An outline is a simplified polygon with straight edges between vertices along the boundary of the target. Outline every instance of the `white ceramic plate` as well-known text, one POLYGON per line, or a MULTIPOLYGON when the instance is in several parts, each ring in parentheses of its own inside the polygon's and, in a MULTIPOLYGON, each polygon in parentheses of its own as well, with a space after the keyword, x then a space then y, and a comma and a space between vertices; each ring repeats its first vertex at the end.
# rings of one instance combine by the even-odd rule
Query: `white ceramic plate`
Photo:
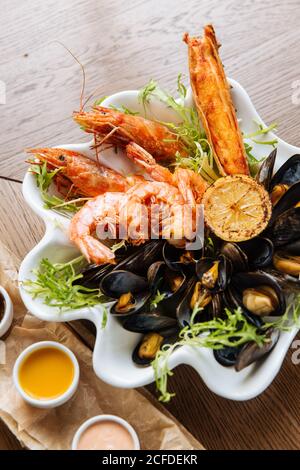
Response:
MULTIPOLYGON (((132 352, 141 335, 124 330, 115 318, 109 316, 105 331, 101 327, 103 310, 101 306, 68 311, 63 313, 52 307, 45 306, 41 299, 33 299, 21 286, 20 290, 23 301, 30 312, 42 320, 59 322, 80 319, 87 319, 94 323, 97 330, 97 334, 93 358, 93 367, 98 377, 111 385, 128 388, 139 387, 153 382, 154 378, 152 367, 141 368, 134 364, 131 358, 132 352)), ((217 394, 226 398, 236 400, 246 400, 257 396, 269 386, 278 372, 297 330, 281 333, 280 338, 275 348, 265 359, 250 366, 238 373, 232 368, 225 368, 217 363, 211 350, 200 348, 183 347, 175 351, 170 358, 170 365, 172 369, 181 364, 188 364, 194 368, 208 387, 217 394)), ((46 229, 44 237, 36 247, 26 256, 21 265, 19 275, 20 281, 33 278, 32 270, 38 266, 41 259, 47 257, 53 262, 68 260, 79 253, 69 242, 67 233, 69 220, 50 210, 45 209, 33 176, 28 172, 24 178, 23 191, 25 199, 30 206, 44 221, 46 229)), ((253 120, 262 122, 245 90, 236 81, 230 80, 234 101, 243 132, 248 133, 256 129, 253 120)), ((111 96, 103 102, 103 106, 113 105, 118 106, 123 105, 142 114, 144 110, 138 102, 138 91, 124 91, 111 96)), ((128 173, 133 171, 132 165, 120 151, 117 155, 110 149, 102 153, 101 160, 111 167, 128 173)), ((147 117, 168 121, 176 121, 176 115, 161 102, 153 101, 147 113, 147 117)), ((292 146, 279 139, 277 169, 289 157, 296 153, 300 153, 300 149, 292 146)), ((58 145, 61 147, 78 151, 92 157, 89 142, 84 144, 58 145)), ((254 154, 263 158, 271 151, 270 147, 254 144, 254 154)), ((192 98, 190 90, 185 104, 192 105, 192 98)), ((269 134, 266 139, 275 137, 269 134)))

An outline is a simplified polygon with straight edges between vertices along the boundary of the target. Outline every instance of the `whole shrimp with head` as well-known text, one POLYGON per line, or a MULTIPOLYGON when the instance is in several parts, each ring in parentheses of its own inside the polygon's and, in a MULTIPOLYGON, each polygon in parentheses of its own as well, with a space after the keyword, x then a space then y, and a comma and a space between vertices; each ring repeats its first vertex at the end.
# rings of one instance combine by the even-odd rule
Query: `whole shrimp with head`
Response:
POLYGON ((88 133, 92 133, 107 144, 116 145, 124 148, 128 143, 133 142, 143 147, 146 151, 150 152, 157 161, 174 161, 178 151, 182 156, 187 156, 187 152, 183 143, 179 140, 177 135, 170 131, 167 127, 160 123, 138 116, 126 114, 119 111, 101 106, 94 106, 92 111, 88 112, 73 112, 73 119, 88 133))
POLYGON ((60 148, 37 148, 33 149, 27 149, 27 152, 31 154, 41 162, 46 162, 49 168, 60 168, 59 174, 63 175, 69 182, 69 187, 74 186, 78 193, 91 198, 109 191, 110 192, 125 192, 133 185, 143 180, 143 178, 136 175, 126 177, 114 170, 77 152, 60 148))

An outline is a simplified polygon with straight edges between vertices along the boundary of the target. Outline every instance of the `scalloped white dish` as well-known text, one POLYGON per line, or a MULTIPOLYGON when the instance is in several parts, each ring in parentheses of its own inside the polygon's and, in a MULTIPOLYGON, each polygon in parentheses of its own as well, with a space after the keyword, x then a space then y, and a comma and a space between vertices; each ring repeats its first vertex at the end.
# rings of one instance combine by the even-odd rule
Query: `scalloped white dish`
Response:
MULTIPOLYGON (((34 299, 20 286, 21 296, 27 308, 32 314, 45 321, 69 321, 86 318, 95 324, 97 331, 96 341, 93 356, 93 365, 96 375, 107 383, 118 387, 131 388, 145 385, 154 381, 154 374, 151 366, 144 368, 137 366, 131 359, 132 352, 141 335, 124 330, 115 318, 108 316, 108 321, 104 331, 101 327, 103 311, 102 306, 73 310, 61 313, 55 308, 44 305, 41 299, 34 299)), ((288 332, 281 333, 278 343, 266 359, 249 366, 240 372, 236 372, 233 368, 225 368, 217 363, 211 350, 200 348, 183 347, 175 351, 170 358, 170 369, 180 364, 188 364, 194 368, 208 387, 215 393, 223 397, 234 400, 248 400, 262 393, 272 382, 279 370, 291 343, 298 330, 295 328, 288 332)), ((77 250, 70 242, 67 235, 69 220, 53 211, 45 209, 33 176, 28 172, 24 178, 23 189, 24 198, 34 212, 43 219, 46 229, 44 237, 24 259, 20 268, 19 281, 33 278, 32 270, 37 267, 42 258, 47 257, 53 262, 67 260, 78 254, 77 250)), ((245 90, 235 80, 230 80, 235 105, 242 129, 246 134, 255 130, 253 120, 262 122, 245 90)), ((102 106, 123 105, 144 114, 144 110, 138 102, 138 91, 123 91, 106 98, 102 106)), ((102 153, 100 158, 106 165, 126 173, 132 173, 134 168, 119 151, 117 155, 111 148, 102 153)), ((176 121, 176 115, 161 102, 152 101, 146 117, 167 121, 176 121)), ((276 167, 280 167, 287 158, 296 153, 300 153, 300 149, 279 139, 276 167)), ((90 143, 58 146, 78 151, 91 157, 90 143)), ((260 158, 268 154, 269 147, 253 145, 255 154, 260 158)), ((190 90, 186 100, 187 105, 192 105, 192 96, 190 90)), ((270 132, 267 139, 274 137, 270 132)))

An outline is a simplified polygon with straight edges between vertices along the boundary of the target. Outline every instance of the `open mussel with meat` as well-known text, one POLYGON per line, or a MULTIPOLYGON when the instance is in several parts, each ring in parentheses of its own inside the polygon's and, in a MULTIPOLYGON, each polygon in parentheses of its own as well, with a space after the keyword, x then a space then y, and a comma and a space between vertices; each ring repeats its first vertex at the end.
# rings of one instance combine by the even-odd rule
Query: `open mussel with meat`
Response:
POLYGON ((177 319, 165 315, 158 310, 156 311, 147 311, 138 313, 127 317, 122 324, 123 328, 129 331, 143 334, 142 340, 141 338, 133 351, 132 358, 136 364, 145 366, 150 364, 154 360, 157 353, 164 344, 171 344, 176 341, 180 330, 177 319))
POLYGON ((261 165, 256 177, 257 182, 263 185, 270 194, 272 203, 274 207, 291 186, 300 181, 300 155, 298 154, 291 156, 278 170, 273 176, 273 173, 277 155, 277 149, 274 149, 261 165))
POLYGON ((252 272, 238 273, 233 275, 230 287, 230 299, 234 305, 234 307, 240 307, 249 320, 253 323, 253 317, 259 318, 271 316, 280 316, 284 314, 286 309, 286 303, 285 296, 282 289, 277 281, 272 276, 261 271, 252 272))
POLYGON ((132 359, 134 363, 140 366, 148 366, 155 359, 156 355, 163 346, 167 344, 169 345, 174 343, 178 340, 178 335, 174 334, 173 336, 165 337, 158 333, 154 332, 150 332, 145 334, 139 342, 133 351, 132 355, 132 359))
POLYGON ((269 188, 272 203, 275 205, 287 191, 291 186, 300 181, 300 155, 296 154, 289 158, 279 169, 275 174, 271 180, 269 188))
POLYGON ((221 254, 215 257, 202 257, 196 262, 195 269, 195 274, 191 276, 187 282, 186 289, 180 301, 176 310, 176 315, 181 326, 185 326, 190 324, 191 318, 196 308, 197 312, 196 321, 206 321, 220 315, 221 309, 221 295, 218 295, 225 290, 230 281, 232 269, 230 260, 221 254))
POLYGON ((166 315, 173 316, 179 299, 186 286, 186 274, 182 271, 170 269, 164 261, 157 261, 150 266, 147 273, 147 277, 151 292, 152 292, 151 306, 153 310, 156 306, 156 305, 159 300, 159 307, 160 311, 164 311, 166 315))
POLYGON ((193 313, 197 310, 197 314, 193 321, 207 321, 219 315, 221 311, 221 296, 217 293, 213 294, 210 290, 203 286, 201 282, 196 277, 192 277, 187 283, 187 287, 176 309, 176 314, 179 324, 184 327, 190 324, 193 313))
POLYGON ((113 315, 117 315, 123 317, 134 314, 142 309, 149 299, 151 295, 148 283, 146 279, 129 271, 123 270, 113 270, 102 279, 100 286, 101 291, 109 298, 118 300, 111 306, 110 313, 113 315))
POLYGON ((300 273, 300 254, 298 255, 291 253, 287 251, 277 251, 274 255, 273 260, 273 264, 276 270, 288 275, 293 276, 299 279, 300 273))
POLYGON ((219 292, 221 292, 225 290, 230 281, 232 269, 231 261, 222 254, 215 258, 204 257, 199 260, 196 265, 196 274, 203 287, 207 289, 213 294, 219 292))

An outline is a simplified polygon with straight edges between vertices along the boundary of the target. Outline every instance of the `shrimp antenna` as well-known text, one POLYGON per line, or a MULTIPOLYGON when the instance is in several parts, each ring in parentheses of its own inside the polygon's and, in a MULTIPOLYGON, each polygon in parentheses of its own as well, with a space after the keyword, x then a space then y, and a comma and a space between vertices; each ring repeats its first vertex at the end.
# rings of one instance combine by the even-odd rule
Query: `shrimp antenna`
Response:
POLYGON ((86 83, 86 78, 85 69, 83 65, 80 61, 70 49, 61 42, 58 40, 53 41, 59 44, 65 49, 69 52, 69 53, 79 65, 81 67, 83 80, 82 81, 82 87, 80 97, 80 112, 82 112, 85 106, 96 93, 96 92, 102 88, 102 86, 97 87, 84 101, 84 94, 86 83))
POLYGON ((88 98, 84 101, 83 106, 84 108, 85 106, 96 93, 98 90, 102 89, 102 85, 98 87, 88 96, 88 98))
POLYGON ((79 65, 81 67, 82 73, 82 84, 80 96, 80 112, 82 112, 84 107, 87 102, 88 101, 83 102, 84 96, 85 87, 86 83, 86 77, 85 70, 83 65, 80 61, 70 49, 61 42, 57 40, 53 42, 55 42, 59 44, 65 49, 69 52, 69 53, 79 65))

